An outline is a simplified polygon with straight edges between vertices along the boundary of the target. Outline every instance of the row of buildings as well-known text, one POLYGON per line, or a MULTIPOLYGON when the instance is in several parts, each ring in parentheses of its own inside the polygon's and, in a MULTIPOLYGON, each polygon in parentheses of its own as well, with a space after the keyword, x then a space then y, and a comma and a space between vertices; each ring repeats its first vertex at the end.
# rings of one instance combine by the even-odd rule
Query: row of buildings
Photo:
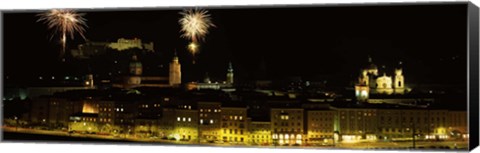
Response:
POLYGON ((302 102, 288 103, 279 105, 273 104, 261 111, 268 111, 267 116, 259 117, 251 114, 252 106, 240 101, 210 101, 177 99, 182 95, 172 96, 161 96, 148 98, 138 91, 129 90, 127 95, 120 96, 113 94, 109 94, 105 97, 74 96, 78 91, 40 98, 32 103, 29 119, 29 123, 59 128, 68 128, 69 131, 129 136, 148 138, 153 137, 198 143, 223 143, 265 145, 331 145, 338 142, 344 143, 366 141, 401 140, 411 140, 414 135, 417 140, 432 139, 436 140, 445 139, 460 139, 468 137, 466 111, 428 108, 415 108, 397 105, 381 104, 365 104, 359 105, 339 104, 323 102, 302 102))

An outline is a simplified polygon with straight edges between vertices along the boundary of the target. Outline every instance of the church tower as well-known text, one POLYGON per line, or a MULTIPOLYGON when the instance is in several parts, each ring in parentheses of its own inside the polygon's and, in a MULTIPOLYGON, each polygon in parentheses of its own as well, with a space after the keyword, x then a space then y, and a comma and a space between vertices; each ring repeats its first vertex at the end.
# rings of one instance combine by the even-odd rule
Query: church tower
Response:
POLYGON ((229 67, 227 71, 226 83, 229 84, 233 84, 234 82, 234 76, 232 64, 233 63, 229 62, 229 67))
POLYGON ((169 84, 172 86, 176 86, 181 84, 181 66, 179 62, 178 56, 177 55, 175 51, 175 54, 171 63, 170 62, 169 77, 169 84))
POLYGON ((127 78, 125 84, 124 84, 126 88, 129 88, 134 87, 141 84, 141 77, 143 70, 142 64, 138 59, 136 55, 133 55, 132 57, 132 61, 130 62, 129 69, 130 74, 127 78))
POLYGON ((402 65, 402 62, 400 62, 398 67, 395 70, 394 84, 395 92, 398 94, 403 94, 405 84, 404 86, 404 77, 402 73, 403 73, 401 65, 402 65))
POLYGON ((136 55, 133 55, 132 57, 132 61, 131 61, 129 66, 130 72, 130 74, 134 76, 138 76, 142 75, 142 73, 143 69, 142 64, 138 59, 136 55))
POLYGON ((359 81, 358 84, 360 85, 369 86, 369 80, 370 82, 367 70, 363 70, 362 69, 361 74, 358 81, 359 81))

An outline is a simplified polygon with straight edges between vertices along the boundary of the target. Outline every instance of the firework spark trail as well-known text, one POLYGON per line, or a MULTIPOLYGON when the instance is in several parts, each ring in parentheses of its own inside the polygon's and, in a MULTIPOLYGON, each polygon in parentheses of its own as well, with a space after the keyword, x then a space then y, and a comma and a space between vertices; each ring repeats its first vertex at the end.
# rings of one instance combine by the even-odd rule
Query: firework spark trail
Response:
POLYGON ((197 53, 199 46, 199 42, 200 40, 204 41, 204 37, 209 33, 208 29, 211 27, 215 27, 215 25, 211 22, 211 18, 207 11, 206 10, 192 9, 188 9, 190 10, 185 10, 179 14, 183 16, 179 21, 182 27, 180 31, 180 32, 184 33, 180 36, 184 38, 185 38, 191 41, 191 42, 187 47, 190 52, 194 55, 197 53))
POLYGON ((42 21, 46 24, 47 24, 48 29, 50 29, 54 30, 54 32, 50 38, 51 39, 57 34, 61 35, 60 41, 62 44, 62 51, 61 55, 62 57, 65 52, 66 45, 67 39, 67 35, 69 35, 73 40, 75 32, 79 33, 82 37, 84 39, 85 39, 84 32, 85 32, 85 28, 83 27, 87 27, 86 23, 86 19, 82 16, 85 14, 79 14, 72 10, 53 9, 47 12, 39 14, 40 18, 36 21, 38 22, 42 21))

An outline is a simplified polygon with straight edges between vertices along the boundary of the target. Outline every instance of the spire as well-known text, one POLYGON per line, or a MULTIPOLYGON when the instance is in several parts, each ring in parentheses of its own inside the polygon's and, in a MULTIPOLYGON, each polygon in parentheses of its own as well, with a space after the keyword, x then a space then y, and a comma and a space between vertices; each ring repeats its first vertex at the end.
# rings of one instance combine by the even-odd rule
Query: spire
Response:
POLYGON ((178 58, 176 49, 175 49, 173 58, 173 62, 178 62, 178 58))
POLYGON ((229 72, 233 72, 233 67, 231 62, 229 62, 228 71, 229 72))
POLYGON ((396 69, 402 69, 403 63, 402 61, 399 61, 395 68, 396 69))

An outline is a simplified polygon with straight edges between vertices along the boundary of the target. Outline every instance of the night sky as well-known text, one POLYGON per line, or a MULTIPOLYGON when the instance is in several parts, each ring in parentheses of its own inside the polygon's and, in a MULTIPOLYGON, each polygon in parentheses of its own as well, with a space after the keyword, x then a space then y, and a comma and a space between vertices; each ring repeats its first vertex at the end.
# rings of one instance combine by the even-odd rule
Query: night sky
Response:
MULTIPOLYGON (((181 8, 161 9, 123 10, 106 10, 94 9, 77 11, 86 14, 88 28, 85 34, 90 41, 115 41, 119 38, 138 38, 145 42, 153 41, 156 49, 165 64, 169 62, 175 49, 179 53, 183 74, 190 80, 201 80, 206 71, 215 79, 221 80, 225 77, 228 61, 232 61, 237 79, 256 77, 263 62, 268 78, 272 79, 293 76, 301 76, 305 78, 328 75, 340 76, 351 78, 358 76, 360 66, 366 63, 368 55, 372 56, 375 63, 380 67, 385 64, 388 69, 403 61, 406 81, 418 83, 466 83, 467 20, 465 4, 456 5, 425 5, 409 6, 405 5, 371 6, 350 6, 254 7, 226 8, 207 8, 216 27, 211 29, 202 46, 195 65, 191 64, 191 58, 185 47, 189 42, 181 37, 179 21, 181 8)), ((82 65, 73 63, 63 64, 58 61, 58 52, 61 48, 58 39, 49 40, 50 33, 45 25, 37 22, 39 12, 3 12, 4 72, 11 78, 20 79, 38 75, 62 74, 84 69, 82 65)), ((74 48, 85 41, 77 34, 74 41, 68 39, 68 48, 74 48)))

